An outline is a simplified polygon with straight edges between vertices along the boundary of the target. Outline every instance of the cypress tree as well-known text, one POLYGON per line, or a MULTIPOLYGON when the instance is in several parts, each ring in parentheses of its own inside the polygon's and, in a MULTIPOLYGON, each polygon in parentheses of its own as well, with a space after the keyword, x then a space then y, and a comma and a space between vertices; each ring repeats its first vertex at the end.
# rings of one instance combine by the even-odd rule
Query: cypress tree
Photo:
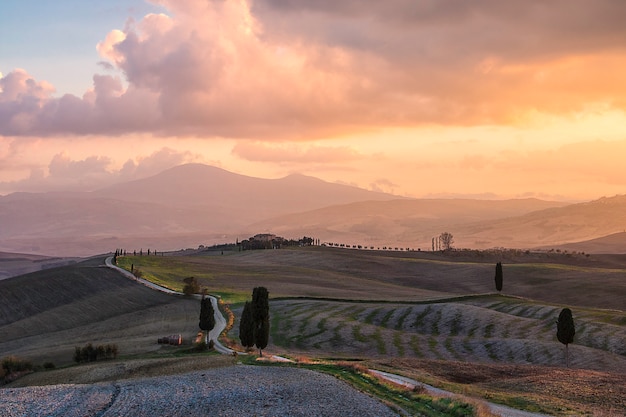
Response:
POLYGON ((208 334, 215 326, 215 320, 214 311, 211 299, 208 297, 204 297, 201 301, 201 307, 199 321, 199 326, 201 330, 205 331, 205 342, 208 343, 208 334))
POLYGON ((269 321, 269 316, 267 316, 258 324, 257 331, 255 337, 255 343, 259 351, 262 357, 262 350, 267 347, 269 340, 269 330, 270 326, 269 321))
POLYGON ((500 292, 502 291, 503 283, 503 273, 501 261, 496 264, 495 277, 495 283, 497 291, 500 292))
POLYGON ((269 295, 268 290, 264 287, 256 287, 253 291, 252 303, 251 303, 254 328, 254 342, 259 350, 261 357, 262 355, 262 350, 267 346, 269 338, 269 295))
POLYGON ((240 321, 239 332, 239 337, 241 341, 242 346, 248 349, 254 346, 254 323, 252 313, 252 309, 251 302, 247 301, 245 303, 240 321))
POLYGON ((575 332, 575 328, 571 310, 568 308, 564 308, 560 313, 557 322, 557 338, 561 343, 565 345, 565 351, 566 367, 569 367, 568 344, 573 343, 575 332))

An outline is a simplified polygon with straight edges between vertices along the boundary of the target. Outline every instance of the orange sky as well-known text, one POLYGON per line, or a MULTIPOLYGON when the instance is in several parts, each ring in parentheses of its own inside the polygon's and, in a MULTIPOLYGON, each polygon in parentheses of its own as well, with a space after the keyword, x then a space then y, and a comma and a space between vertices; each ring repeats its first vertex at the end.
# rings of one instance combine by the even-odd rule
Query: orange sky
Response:
POLYGON ((320 178, 413 197, 459 196, 485 198, 537 197, 547 199, 584 200, 626 192, 622 160, 626 154, 626 6, 622 0, 548 2, 440 1, 326 2, 263 0, 249 1, 155 0, 162 13, 147 14, 137 19, 121 20, 93 46, 101 60, 90 89, 77 94, 60 91, 49 80, 32 76, 43 68, 0 68, 0 193, 62 189, 93 189, 115 181, 139 178, 184 162, 204 162, 246 175, 274 178, 297 172, 320 178))

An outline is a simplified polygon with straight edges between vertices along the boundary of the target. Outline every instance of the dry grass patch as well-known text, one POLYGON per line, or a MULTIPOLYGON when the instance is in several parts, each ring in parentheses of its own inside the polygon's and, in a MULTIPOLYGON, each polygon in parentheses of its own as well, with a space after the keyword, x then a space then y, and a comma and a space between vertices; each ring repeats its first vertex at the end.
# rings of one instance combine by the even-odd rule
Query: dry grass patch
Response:
POLYGON ((179 374, 195 371, 220 367, 232 366, 234 361, 233 357, 222 355, 203 355, 196 356, 169 358, 160 358, 110 361, 79 365, 51 371, 37 372, 27 375, 11 383, 6 387, 19 387, 64 384, 68 383, 77 384, 91 384, 114 381, 150 377, 155 377, 179 374))
POLYGON ((479 396, 490 401, 497 402, 524 409, 560 416, 574 415, 579 416, 626 416, 626 374, 614 372, 601 372, 584 370, 524 365, 482 364, 453 361, 440 361, 396 358, 392 360, 367 361, 367 365, 404 375, 411 378, 457 392, 472 396, 479 396))

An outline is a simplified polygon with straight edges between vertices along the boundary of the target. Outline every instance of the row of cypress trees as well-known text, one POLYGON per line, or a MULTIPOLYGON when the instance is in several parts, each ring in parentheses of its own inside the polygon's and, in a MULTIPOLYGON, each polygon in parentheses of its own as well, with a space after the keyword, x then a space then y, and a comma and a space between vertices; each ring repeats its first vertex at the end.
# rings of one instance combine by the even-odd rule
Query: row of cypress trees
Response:
POLYGON ((252 300, 245 303, 240 322, 239 333, 239 337, 243 346, 250 350, 255 344, 259 351, 260 356, 262 356, 262 350, 267 346, 269 339, 269 331, 270 327, 269 318, 269 291, 264 287, 257 287, 253 289, 252 300))

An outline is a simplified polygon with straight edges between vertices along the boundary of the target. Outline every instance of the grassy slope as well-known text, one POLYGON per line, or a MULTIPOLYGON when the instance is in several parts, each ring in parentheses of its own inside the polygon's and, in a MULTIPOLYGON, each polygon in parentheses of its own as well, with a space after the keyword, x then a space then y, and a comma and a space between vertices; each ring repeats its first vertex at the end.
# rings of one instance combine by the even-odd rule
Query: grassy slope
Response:
POLYGON ((504 267, 504 288, 503 293, 559 305, 625 310, 623 294, 626 294, 626 258, 618 255, 607 258, 552 254, 499 253, 487 254, 480 252, 468 253, 434 254, 427 252, 398 252, 364 251, 315 247, 311 248, 240 252, 225 252, 217 255, 172 257, 128 257, 120 259, 120 265, 130 267, 131 263, 150 275, 166 281, 168 286, 182 288, 182 278, 192 275, 211 290, 238 296, 230 302, 236 302, 247 296, 254 286, 263 285, 268 287, 271 297, 290 296, 302 296, 365 300, 418 301, 448 297, 452 295, 484 294, 494 292, 495 263, 502 260, 504 267))
MULTIPOLYGON (((509 260, 506 254, 487 255, 455 254, 446 256, 421 253, 378 252, 315 248, 297 249, 178 257, 127 257, 120 260, 178 289, 186 276, 194 276, 212 292, 221 293, 228 302, 239 303, 250 296, 252 287, 264 284, 272 297, 299 296, 337 298, 356 302, 304 299, 271 300, 272 334, 269 351, 316 356, 356 357, 403 363, 395 371, 419 374, 419 361, 444 360, 448 363, 478 364, 472 372, 479 375, 486 366, 505 367, 509 364, 560 365, 564 348, 554 339, 554 318, 565 304, 573 309, 577 328, 575 343, 570 349, 574 367, 626 371, 623 343, 626 318, 624 311, 601 310, 597 308, 623 306, 624 270, 619 260, 519 254, 509 260), (529 299, 486 294, 492 291, 495 261, 504 257, 504 292, 529 299), (467 293, 484 295, 458 297, 467 293), (380 304, 371 300, 387 300, 380 304)), ((51 360, 58 364, 70 362, 74 346, 90 343, 118 343, 122 354, 141 354, 164 351, 154 343, 157 336, 175 333, 191 336, 197 331, 197 304, 179 297, 169 296, 141 287, 94 262, 36 273, 0 282, 0 334, 10 336, 0 341, 0 357, 12 353, 38 361, 51 360)), ((558 409, 557 395, 537 398, 541 381, 522 381, 522 377, 510 379, 507 403, 523 397, 532 403, 545 402, 558 409), (519 394, 514 388, 516 381, 532 387, 519 394)), ((483 381, 461 389, 484 391, 486 395, 507 397, 507 393, 494 393, 495 387, 482 387, 483 381)), ((595 398, 606 398, 606 392, 596 389, 595 398)), ((577 399, 573 398, 564 409, 575 408, 577 399)))
MULTIPOLYGON (((266 285, 273 296, 301 296, 352 299, 357 302, 306 299, 283 299, 271 301, 272 335, 269 349, 279 353, 294 355, 372 359, 394 358, 385 362, 387 369, 415 376, 470 394, 487 397, 513 406, 560 415, 591 414, 593 409, 613 414, 626 406, 613 398, 620 393, 604 387, 625 382, 626 354, 623 344, 626 334, 626 314, 617 308, 623 307, 625 265, 619 257, 589 257, 578 255, 508 253, 496 254, 477 253, 440 255, 425 253, 376 252, 312 248, 306 249, 239 253, 182 258, 167 266, 155 259, 147 270, 175 281, 182 279, 177 270, 197 277, 210 288, 221 288, 239 295, 231 301, 238 301, 256 285, 266 285), (555 338, 554 320, 564 305, 574 309, 577 331, 575 344, 570 346, 572 366, 602 371, 558 370, 563 362, 563 347, 555 338), (478 379, 469 385, 441 377, 423 377, 424 363, 437 363, 443 368, 456 364, 467 364, 478 379), (488 294, 493 291, 494 263, 501 258, 505 264, 505 293, 515 296, 488 294), (510 374, 510 378, 486 381, 479 378, 489 367, 510 374), (574 389, 574 385, 584 389, 585 395, 564 396, 558 389, 574 389), (511 362, 535 375, 510 373, 511 362), (567 372, 562 381, 548 378, 559 373, 567 372), (369 303, 362 300, 387 300, 383 303, 369 303), (434 302, 448 296, 450 301, 434 302), (480 295, 462 298, 467 293, 480 295)), ((144 260, 132 259, 142 265, 144 260)))
POLYGON ((75 346, 82 346, 90 342, 97 344, 117 343, 121 354, 134 354, 158 349, 155 338, 173 333, 182 333, 184 338, 189 338, 197 333, 197 302, 160 293, 134 283, 109 269, 88 263, 43 271, 0 281, 0 332, 3 336, 0 341, 0 356, 15 354, 37 362, 52 361, 58 365, 70 363, 75 346))

